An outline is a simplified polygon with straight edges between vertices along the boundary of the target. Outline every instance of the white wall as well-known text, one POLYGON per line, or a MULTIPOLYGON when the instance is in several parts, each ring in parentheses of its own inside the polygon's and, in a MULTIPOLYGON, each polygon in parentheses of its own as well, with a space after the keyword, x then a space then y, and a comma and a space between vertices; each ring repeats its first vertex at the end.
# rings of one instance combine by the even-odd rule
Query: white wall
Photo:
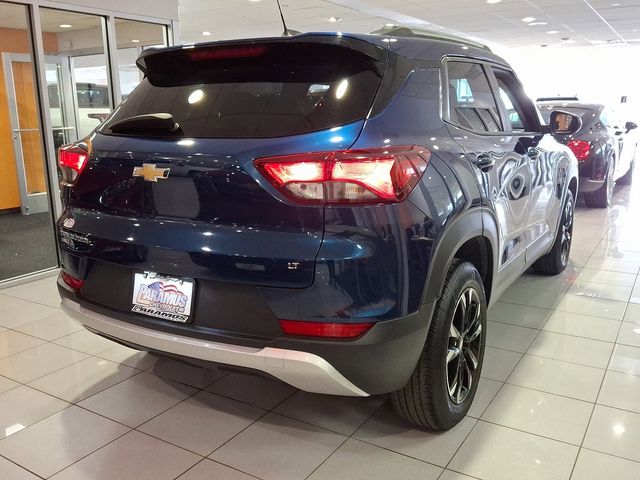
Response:
POLYGON ((513 48, 493 49, 511 64, 524 84, 530 96, 534 98, 545 96, 568 96, 577 95, 579 99, 588 102, 603 103, 615 108, 625 120, 637 121, 640 117, 640 47, 614 46, 595 46, 591 47, 549 47, 513 48), (627 96, 627 104, 620 104, 621 96, 627 96))

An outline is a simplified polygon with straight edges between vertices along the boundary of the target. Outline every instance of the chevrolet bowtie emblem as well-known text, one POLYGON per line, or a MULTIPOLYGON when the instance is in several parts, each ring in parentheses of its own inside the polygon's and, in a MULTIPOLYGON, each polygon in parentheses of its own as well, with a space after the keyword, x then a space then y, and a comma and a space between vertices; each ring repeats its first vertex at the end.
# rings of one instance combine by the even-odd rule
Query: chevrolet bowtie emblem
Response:
POLYGON ((145 181, 152 182, 156 182, 160 179, 164 179, 168 178, 170 170, 169 168, 157 168, 155 164, 148 164, 144 163, 141 167, 135 167, 132 176, 135 177, 143 177, 145 181))

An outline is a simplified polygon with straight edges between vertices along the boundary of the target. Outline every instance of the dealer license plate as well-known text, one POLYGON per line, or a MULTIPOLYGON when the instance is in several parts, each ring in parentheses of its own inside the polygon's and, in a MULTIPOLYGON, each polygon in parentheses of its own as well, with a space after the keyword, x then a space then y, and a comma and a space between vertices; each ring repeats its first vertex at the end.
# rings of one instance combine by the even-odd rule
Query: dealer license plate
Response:
POLYGON ((194 288, 194 281, 191 279, 171 277, 152 272, 134 273, 134 283, 132 303, 132 311, 138 313, 174 322, 185 323, 190 320, 192 308, 194 288))

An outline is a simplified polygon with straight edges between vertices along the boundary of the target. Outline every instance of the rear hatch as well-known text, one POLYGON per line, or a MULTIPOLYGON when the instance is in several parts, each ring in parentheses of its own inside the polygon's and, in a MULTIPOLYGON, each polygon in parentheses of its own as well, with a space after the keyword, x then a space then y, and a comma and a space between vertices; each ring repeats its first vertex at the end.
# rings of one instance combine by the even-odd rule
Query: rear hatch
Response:
POLYGON ((144 52, 137 62, 146 77, 91 139, 92 150, 88 162, 75 184, 65 193, 67 209, 59 224, 64 232, 83 236, 87 241, 71 236, 65 247, 90 258, 169 275, 266 286, 303 287, 312 284, 315 258, 323 236, 323 207, 296 204, 282 195, 255 169, 254 159, 293 153, 347 149, 356 141, 375 97, 386 62, 386 50, 363 41, 338 36, 306 35, 293 38, 211 44, 144 52), (177 128, 164 128, 165 123, 126 122, 134 116, 160 114, 175 121, 177 128))

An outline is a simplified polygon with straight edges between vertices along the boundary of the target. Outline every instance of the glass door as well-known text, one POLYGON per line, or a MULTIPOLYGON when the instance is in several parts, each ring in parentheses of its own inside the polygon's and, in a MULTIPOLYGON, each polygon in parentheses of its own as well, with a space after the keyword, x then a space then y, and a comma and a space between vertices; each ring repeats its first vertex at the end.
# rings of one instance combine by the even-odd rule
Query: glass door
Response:
POLYGON ((78 139, 76 118, 74 112, 73 92, 70 74, 69 62, 68 58, 49 55, 45 57, 45 70, 49 100, 49 112, 51 121, 54 144, 56 151, 61 146, 72 142, 78 139))
POLYGON ((13 153, 16 169, 20 194, 20 207, 23 215, 47 212, 49 208, 47 189, 47 181, 40 128, 32 61, 29 54, 3 53, 3 65, 10 119, 13 144, 13 153))

